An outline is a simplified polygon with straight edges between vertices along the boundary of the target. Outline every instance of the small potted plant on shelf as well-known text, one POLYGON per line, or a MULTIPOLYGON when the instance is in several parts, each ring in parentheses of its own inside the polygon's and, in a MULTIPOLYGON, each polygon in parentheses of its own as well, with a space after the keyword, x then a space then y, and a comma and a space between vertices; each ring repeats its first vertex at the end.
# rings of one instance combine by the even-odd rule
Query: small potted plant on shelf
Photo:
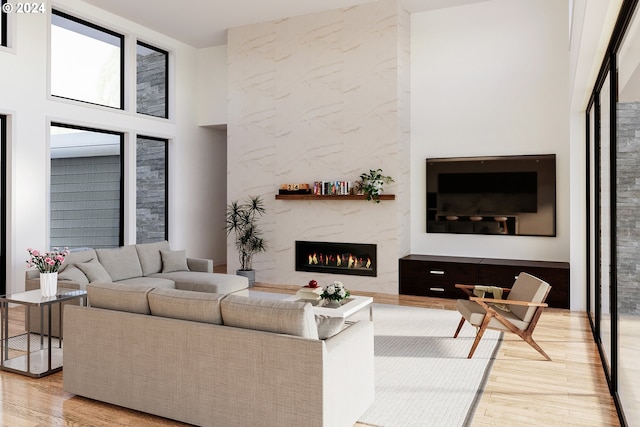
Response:
POLYGON ((360 179, 358 187, 360 188, 368 201, 373 201, 376 203, 380 203, 379 197, 383 190, 383 184, 389 184, 395 181, 389 176, 382 175, 382 169, 377 169, 375 170, 371 170, 367 173, 363 173, 360 175, 360 179))
POLYGON ((255 254, 266 251, 266 241, 261 236, 261 232, 257 225, 258 217, 262 216, 266 211, 263 201, 260 196, 250 196, 244 202, 234 201, 227 206, 225 229, 228 235, 234 232, 235 238, 235 246, 238 252, 240 264, 240 269, 236 271, 236 274, 247 277, 249 281, 249 286, 253 286, 255 282, 255 272, 252 268, 252 261, 255 254))

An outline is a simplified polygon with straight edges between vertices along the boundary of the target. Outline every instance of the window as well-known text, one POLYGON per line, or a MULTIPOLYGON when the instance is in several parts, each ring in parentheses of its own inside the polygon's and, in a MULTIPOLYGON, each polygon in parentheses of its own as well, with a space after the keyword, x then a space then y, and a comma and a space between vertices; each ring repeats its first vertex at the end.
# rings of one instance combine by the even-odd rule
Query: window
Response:
POLYGON ((0 46, 7 46, 7 14, 4 7, 5 3, 7 3, 7 0, 0 0, 0 6, 2 11, 0 11, 0 46))
POLYGON ((137 47, 137 112, 143 114, 164 118, 168 118, 168 52, 139 41, 138 40, 137 47))
POLYGON ((58 97, 76 100, 115 108, 124 109, 124 51, 123 46, 124 36, 53 9, 52 15, 51 36, 51 94, 58 97))
POLYGON ((50 246, 75 248, 80 247, 117 247, 123 245, 123 146, 124 136, 120 133, 88 128, 76 127, 58 123, 52 123, 50 131, 51 144, 50 199, 50 246))
POLYGON ((168 240, 168 180, 168 141, 164 139, 153 138, 139 135, 137 139, 136 150, 136 243, 147 243, 168 240))
POLYGON ((5 183, 6 171, 6 116, 0 114, 0 195, 1 199, 0 204, 0 285, 0 295, 4 295, 6 292, 6 233, 6 187, 5 183))

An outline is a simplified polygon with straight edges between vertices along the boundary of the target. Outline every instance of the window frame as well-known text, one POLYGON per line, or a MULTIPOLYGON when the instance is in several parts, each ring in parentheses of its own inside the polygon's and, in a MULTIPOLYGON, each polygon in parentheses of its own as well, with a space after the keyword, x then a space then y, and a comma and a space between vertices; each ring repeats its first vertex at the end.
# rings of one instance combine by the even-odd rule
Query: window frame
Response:
MULTIPOLYGON (((7 47, 8 41, 7 43, 7 38, 8 30, 7 32, 8 18, 8 14, 4 12, 2 7, 2 11, 0 11, 0 46, 7 47)), ((4 6, 4 4, 9 0, 0 0, 0 6, 4 6)))
MULTIPOLYGON (((118 242, 119 247, 124 246, 124 232, 125 210, 125 134, 121 132, 104 129, 88 127, 86 126, 74 125, 67 123, 52 121, 49 125, 49 129, 54 126, 77 130, 110 134, 119 136, 120 140, 120 179, 119 188, 120 192, 119 209, 120 210, 118 232, 119 233, 118 242)), ((49 206, 48 234, 50 234, 51 216, 51 211, 49 206)), ((49 154, 49 162, 51 161, 51 157, 49 154)), ((51 193, 51 191, 49 187, 49 197, 51 193)), ((49 180, 51 179, 49 171, 49 180)))
MULTIPOLYGON (((125 60, 126 40, 125 35, 77 17, 56 9, 51 9, 51 14, 64 18, 93 29, 110 35, 116 37, 120 40, 120 70, 119 68, 120 82, 119 93, 120 99, 119 106, 117 107, 79 99, 53 94, 51 88, 49 88, 49 94, 55 98, 80 102, 84 104, 93 105, 119 110, 125 110, 125 89, 126 85, 125 60)), ((51 69, 51 58, 49 61, 49 66, 51 69)), ((51 22, 50 27, 50 31, 53 24, 51 22)), ((54 55, 52 51, 50 55, 54 55)))
POLYGON ((7 195, 7 163, 6 159, 7 149, 7 124, 8 116, 0 114, 0 172, 2 175, 0 179, 0 226, 2 230, 0 233, 0 278, 2 281, 0 284, 0 294, 6 294, 6 273, 7 225, 6 221, 7 195))
MULTIPOLYGON (((165 161, 164 170, 165 174, 164 181, 164 194, 165 202, 164 219, 165 225, 164 236, 164 240, 169 240, 169 141, 171 141, 167 138, 155 137, 142 134, 135 134, 136 148, 136 152, 139 139, 145 139, 164 143, 164 153, 165 161)), ((137 211, 137 195, 136 198, 136 243, 137 241, 137 218, 138 220, 137 211)), ((138 162, 136 158, 136 189, 137 187, 137 170, 138 162)))
POLYGON ((169 119, 169 81, 170 77, 169 72, 170 69, 169 64, 170 56, 169 51, 150 44, 138 39, 136 42, 136 82, 135 86, 136 98, 136 114, 140 114, 145 116, 165 119, 169 119), (138 111, 138 103, 137 90, 138 86, 137 75, 137 69, 138 65, 137 60, 137 47, 139 46, 164 54, 165 58, 166 58, 164 66, 165 78, 164 87, 165 95, 164 116, 158 116, 138 111))

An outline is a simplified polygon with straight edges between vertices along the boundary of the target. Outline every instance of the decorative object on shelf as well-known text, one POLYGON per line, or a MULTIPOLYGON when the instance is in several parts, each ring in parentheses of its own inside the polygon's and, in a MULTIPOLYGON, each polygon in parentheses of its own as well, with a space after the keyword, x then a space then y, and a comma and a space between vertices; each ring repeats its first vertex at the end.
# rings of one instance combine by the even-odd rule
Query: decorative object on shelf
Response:
POLYGON ((314 301, 318 301, 321 299, 321 295, 323 291, 323 287, 319 287, 316 280, 311 280, 308 285, 301 288, 296 292, 296 296, 301 299, 306 300, 314 301))
POLYGON ((234 232, 235 236, 235 246, 238 252, 240 267, 236 274, 249 278, 249 286, 253 286, 255 282, 255 272, 252 268, 252 261, 255 254, 266 251, 266 241, 261 236, 261 232, 257 226, 258 217, 263 215, 266 211, 263 201, 260 196, 249 196, 244 202, 234 201, 227 206, 225 229, 228 235, 234 232))
POLYGON ((55 296, 57 292, 57 281, 58 271, 60 267, 64 262, 69 253, 68 248, 64 248, 61 252, 58 247, 49 252, 41 252, 28 247, 29 259, 26 261, 29 268, 35 267, 40 273, 40 287, 42 296, 47 297, 55 296))
POLYGON ((383 185, 391 183, 395 181, 389 176, 382 175, 382 169, 378 169, 374 170, 371 170, 367 173, 361 173, 360 178, 359 185, 367 200, 376 202, 374 203, 379 203, 379 197, 383 191, 383 185))
POLYGON ((333 281, 333 282, 324 287, 322 292, 320 296, 324 301, 326 306, 339 306, 342 302, 342 301, 350 296, 350 292, 345 288, 342 282, 338 281, 333 281))
POLYGON ((292 194, 311 194, 310 184, 281 184, 279 191, 279 194, 289 195, 292 194))

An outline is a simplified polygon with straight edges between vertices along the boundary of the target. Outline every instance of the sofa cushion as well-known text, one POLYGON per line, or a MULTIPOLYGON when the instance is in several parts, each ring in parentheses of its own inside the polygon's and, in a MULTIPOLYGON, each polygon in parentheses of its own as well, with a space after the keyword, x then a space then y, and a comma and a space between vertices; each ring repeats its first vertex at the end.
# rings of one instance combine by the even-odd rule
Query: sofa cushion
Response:
POLYGON ((221 301, 221 308, 223 323, 228 326, 272 332, 297 336, 307 338, 318 339, 318 331, 315 320, 312 305, 304 302, 260 299, 234 295, 228 295, 221 301))
POLYGON ((221 294, 205 293, 179 290, 173 289, 155 289, 148 294, 149 305, 152 315, 206 323, 218 324, 222 325, 222 319, 220 306, 220 302, 225 296, 221 294))
POLYGON ((65 270, 61 272, 59 270, 58 279, 61 280, 67 280, 72 281, 79 284, 85 285, 89 283, 89 281, 87 277, 82 270, 81 270, 75 265, 69 265, 65 270))
POLYGON ((123 284, 138 285, 150 286, 156 288, 162 288, 175 289, 175 283, 173 280, 156 277, 133 277, 135 278, 124 279, 115 283, 123 284))
POLYGON ((137 244, 135 246, 138 255, 142 270, 143 276, 147 276, 154 273, 158 273, 162 271, 162 261, 160 253, 161 250, 170 250, 169 242, 165 241, 151 243, 137 244))
POLYGON ((318 335, 319 339, 326 339, 331 337, 335 335, 340 332, 345 324, 345 319, 341 317, 334 317, 323 315, 315 315, 316 325, 317 323, 318 335))
POLYGON ((149 286, 144 286, 123 284, 102 282, 98 282, 87 285, 86 289, 89 304, 93 307, 143 314, 150 314, 150 310, 147 295, 154 288, 149 286))
POLYGON ((100 281, 101 282, 111 282, 112 280, 109 274, 105 269, 96 259, 92 259, 92 260, 88 262, 78 263, 76 265, 86 276, 90 282, 100 281))
POLYGON ((165 273, 180 271, 187 271, 189 270, 187 265, 186 254, 185 250, 174 251, 166 250, 161 250, 160 252, 162 260, 162 272, 165 273))
POLYGON ((175 281, 175 289, 187 290, 201 292, 208 292, 226 294, 248 288, 248 278, 235 275, 219 273, 210 273, 191 271, 178 271, 180 272, 162 273, 155 273, 149 277, 159 277, 175 281))
POLYGON ((113 281, 117 281, 134 277, 142 277, 142 270, 136 249, 134 245, 129 245, 116 248, 104 248, 96 249, 99 261, 107 271, 111 277, 113 281))

